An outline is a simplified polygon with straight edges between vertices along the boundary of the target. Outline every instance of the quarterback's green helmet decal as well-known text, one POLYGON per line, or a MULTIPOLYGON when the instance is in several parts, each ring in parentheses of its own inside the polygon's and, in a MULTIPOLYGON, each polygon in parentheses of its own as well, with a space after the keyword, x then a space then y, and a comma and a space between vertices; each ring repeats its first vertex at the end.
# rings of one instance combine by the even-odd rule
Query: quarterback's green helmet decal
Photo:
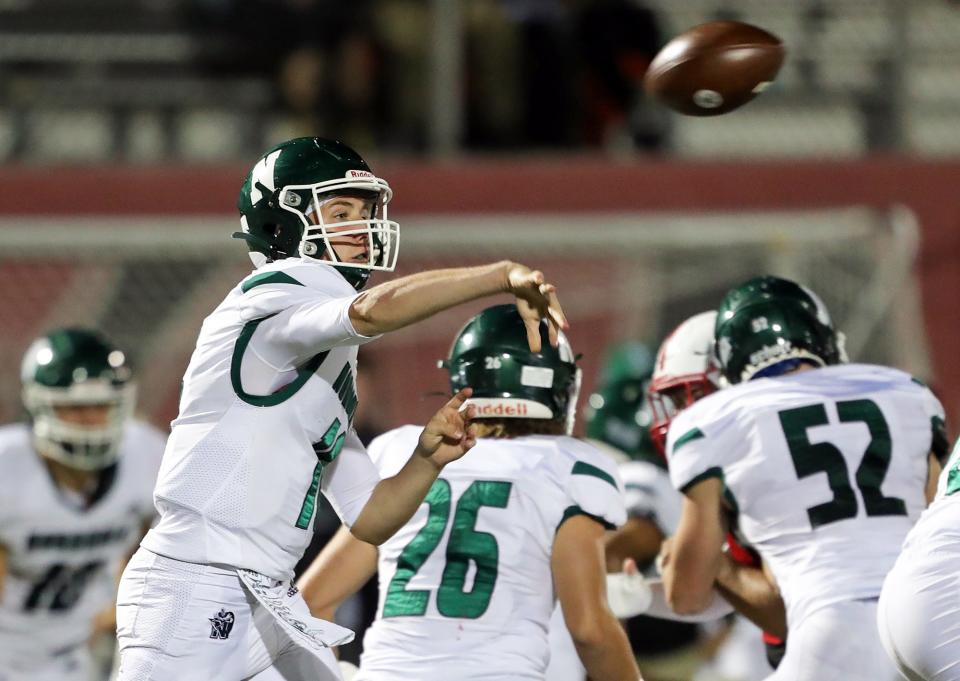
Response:
POLYGON ((843 335, 835 330, 826 307, 812 291, 792 281, 772 276, 762 276, 750 280, 730 290, 724 298, 718 310, 715 332, 717 358, 724 376, 731 384, 770 375, 804 362, 819 366, 841 363, 847 361, 843 346, 843 335))
POLYGON ((607 352, 601 369, 598 388, 588 397, 584 413, 586 421, 586 433, 587 437, 609 444, 633 458, 660 462, 655 455, 648 429, 652 419, 652 413, 646 395, 646 388, 654 369, 654 358, 648 347, 640 342, 630 341, 614 346, 607 352))
POLYGON ((477 407, 477 418, 514 418, 555 420, 564 422, 568 433, 572 431, 576 401, 579 389, 580 373, 569 342, 561 332, 557 348, 550 344, 546 321, 541 323, 542 350, 536 354, 529 349, 526 328, 515 306, 507 304, 487 308, 467 322, 453 342, 448 359, 440 362, 440 366, 449 370, 452 393, 469 386, 474 390, 469 402, 477 407))
POLYGON ((35 444, 40 454, 78 469, 95 470, 105 468, 116 461, 125 422, 133 413, 135 390, 124 353, 93 332, 81 329, 69 328, 52 331, 33 342, 25 354, 21 365, 22 399, 30 418, 35 444), (68 417, 64 411, 78 412, 79 408, 92 408, 94 416, 68 417))
POLYGON ((342 142, 313 137, 291 139, 272 148, 257 162, 248 174, 241 189, 238 201, 242 230, 233 236, 246 240, 254 263, 258 266, 270 261, 300 256, 329 261, 358 290, 363 287, 373 270, 391 271, 395 268, 399 245, 399 224, 387 218, 387 206, 393 195, 386 181, 375 176, 361 156, 342 142), (353 196, 369 203, 364 218, 325 224, 321 207, 334 196, 353 196), (334 235, 339 239, 361 237, 366 240, 366 257, 360 261, 340 259, 330 240, 334 235))

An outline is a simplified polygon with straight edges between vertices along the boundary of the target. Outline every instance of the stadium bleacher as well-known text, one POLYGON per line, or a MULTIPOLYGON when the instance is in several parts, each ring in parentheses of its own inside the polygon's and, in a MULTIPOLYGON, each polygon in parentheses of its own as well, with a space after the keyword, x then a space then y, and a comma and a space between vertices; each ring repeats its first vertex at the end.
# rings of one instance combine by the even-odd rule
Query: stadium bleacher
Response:
MULTIPOLYGON (((167 160, 217 161, 250 156, 278 127, 270 79, 262 73, 213 73, 207 66, 238 47, 228 33, 191 24, 190 3, 183 0, 5 0, 0 7, 0 159, 68 162, 116 160, 145 163, 167 160), (83 141, 72 131, 84 129, 83 141)), ((750 20, 780 35, 789 49, 788 61, 772 92, 722 125, 692 131, 688 121, 677 120, 669 143, 678 155, 709 158, 742 148, 748 155, 780 157, 794 154, 854 157, 870 151, 907 150, 941 155, 956 150, 955 135, 943 135, 958 124, 956 75, 960 62, 960 12, 940 0, 869 2, 862 0, 767 2, 757 0, 649 0, 667 36, 716 17, 750 20), (742 146, 743 135, 750 135, 759 143, 742 146)))

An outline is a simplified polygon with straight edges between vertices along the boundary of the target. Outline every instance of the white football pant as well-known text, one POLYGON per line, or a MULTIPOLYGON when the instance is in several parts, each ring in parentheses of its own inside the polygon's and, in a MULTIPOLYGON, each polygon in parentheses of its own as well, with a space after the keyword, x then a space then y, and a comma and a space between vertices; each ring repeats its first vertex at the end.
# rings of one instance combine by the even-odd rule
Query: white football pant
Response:
POLYGON ((878 612, 878 626, 881 639, 888 654, 904 676, 911 681, 960 681, 960 550, 952 551, 940 546, 936 555, 916 551, 903 553, 885 580, 878 612))
MULTIPOLYGON (((235 571, 227 568, 187 563, 159 556, 141 548, 130 561, 122 578, 117 600, 118 641, 120 654, 119 681, 242 681, 255 678, 259 681, 341 681, 336 659, 328 648, 323 651, 324 660, 293 642, 271 613, 248 592, 235 571)), ((300 596, 299 603, 306 608, 300 596)))
POLYGON ((769 677, 767 681, 900 681, 897 671, 885 654, 876 630, 877 600, 871 599, 844 602, 818 609, 809 615, 797 626, 788 630, 786 653, 778 669, 769 677))

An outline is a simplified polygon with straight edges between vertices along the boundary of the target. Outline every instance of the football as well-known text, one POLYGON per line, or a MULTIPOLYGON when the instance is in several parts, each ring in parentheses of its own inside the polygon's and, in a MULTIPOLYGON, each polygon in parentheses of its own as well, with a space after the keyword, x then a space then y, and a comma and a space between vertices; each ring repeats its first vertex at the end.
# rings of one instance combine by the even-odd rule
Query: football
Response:
POLYGON ((734 21, 717 21, 696 26, 674 38, 656 55, 644 77, 645 90, 675 111, 692 116, 715 116, 734 110, 752 99, 766 88, 775 78, 784 60, 786 50, 778 37, 758 27, 734 21))

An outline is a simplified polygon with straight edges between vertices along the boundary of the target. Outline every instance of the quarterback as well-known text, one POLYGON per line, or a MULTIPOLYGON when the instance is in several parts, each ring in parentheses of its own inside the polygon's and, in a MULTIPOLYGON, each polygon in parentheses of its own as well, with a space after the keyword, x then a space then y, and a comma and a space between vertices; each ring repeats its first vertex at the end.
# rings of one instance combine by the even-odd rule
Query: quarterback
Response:
POLYGON ((671 606, 679 613, 698 612, 710 598, 717 578, 728 516, 768 565, 783 597, 789 638, 786 654, 772 678, 778 681, 831 678, 849 681, 895 680, 897 673, 884 654, 875 628, 877 603, 883 581, 897 557, 902 541, 926 505, 926 492, 939 467, 934 453, 943 421, 943 408, 929 390, 901 371, 881 366, 846 364, 841 341, 822 302, 810 291, 788 280, 759 276, 729 291, 719 307, 715 333, 718 361, 730 387, 703 398, 679 414, 669 428, 668 452, 671 481, 685 496, 680 526, 670 549, 664 556, 664 583, 671 606))
POLYGON ((311 617, 301 596, 288 580, 309 541, 319 492, 324 494, 358 539, 381 545, 414 514, 444 465, 464 454, 473 444, 470 408, 459 410, 470 389, 455 394, 410 444, 412 452, 403 468, 383 480, 351 427, 357 404, 355 377, 357 349, 362 344, 461 303, 499 293, 513 294, 532 349, 541 349, 540 319, 547 318, 548 342, 555 343, 565 321, 554 291, 540 273, 513 262, 416 273, 363 290, 371 271, 392 271, 398 258, 399 226, 386 215, 392 191, 354 150, 337 141, 298 137, 269 150, 250 171, 240 191, 241 231, 234 235, 246 241, 256 270, 237 284, 203 324, 184 378, 179 414, 174 421, 154 496, 161 520, 148 534, 122 577, 117 607, 121 681, 244 680, 272 666, 286 679, 328 679, 340 677, 329 647, 352 639, 352 632, 311 617))
POLYGON ((88 643, 95 634, 112 633, 115 590, 120 571, 154 517, 152 492, 164 446, 164 437, 150 425, 131 419, 136 391, 123 353, 94 332, 73 328, 53 330, 32 343, 22 362, 22 398, 30 422, 0 427, 0 592, 0 678, 4 681, 89 681, 94 670, 88 643))
MULTIPOLYGON (((378 549, 341 531, 306 573, 302 587, 312 610, 329 615, 341 601, 379 569, 380 596, 378 617, 365 636, 360 669, 354 681, 447 681, 451 679, 544 680, 549 654, 547 626, 558 598, 578 652, 593 680, 622 681, 639 677, 624 631, 605 604, 604 529, 622 525, 626 518, 620 480, 614 462, 591 446, 566 436, 572 428, 580 373, 564 336, 556 349, 544 342, 542 352, 532 353, 526 345, 524 324, 513 306, 491 306, 469 321, 456 338, 445 364, 453 391, 473 385, 478 441, 473 455, 448 465, 411 521, 378 549), (350 573, 352 585, 337 576, 350 573)), ((420 429, 407 425, 382 435, 371 444, 371 455, 384 475, 391 475, 404 464, 420 429)))

